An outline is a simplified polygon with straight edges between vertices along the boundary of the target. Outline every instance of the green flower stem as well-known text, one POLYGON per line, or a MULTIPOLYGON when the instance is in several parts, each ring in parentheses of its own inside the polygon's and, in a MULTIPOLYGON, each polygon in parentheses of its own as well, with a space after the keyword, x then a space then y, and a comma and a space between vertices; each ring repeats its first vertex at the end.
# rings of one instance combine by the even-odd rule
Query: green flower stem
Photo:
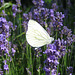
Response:
MULTIPOLYGON (((64 62, 65 72, 68 64, 67 62, 68 58, 67 59, 68 55, 67 57, 68 54, 66 53, 64 57, 64 62)), ((68 51, 68 44, 66 50, 68 51)), ((67 74, 67 73, 66 72, 66 74, 67 74)))
MULTIPOLYGON (((29 60, 30 62, 29 55, 30 55, 29 52, 29 47, 27 41, 26 44, 26 53, 27 57, 26 55, 27 59, 26 57, 27 61, 27 68, 30 68, 30 64, 29 60)), ((26 41, 26 37, 25 35, 25 39, 26 41)), ((28 75, 30 74, 28 73, 27 71, 28 75)), ((26 32, 26 31, 25 30, 25 32, 26 32)), ((24 34, 25 34, 25 33, 24 32, 24 34)))
POLYGON ((30 49, 30 61, 31 71, 32 75, 33 75, 33 69, 32 58, 31 47, 30 45, 29 49, 30 47, 29 51, 30 49))
MULTIPOLYGON (((59 64, 57 66, 57 75, 58 75, 59 69, 59 64)), ((59 62, 59 60, 57 61, 59 62)))
POLYGON ((56 41, 57 39, 58 34, 57 36, 58 33, 56 28, 56 30, 56 41))
MULTIPOLYGON (((21 18, 20 20, 21 16, 19 12, 19 22, 20 30, 20 34, 22 31, 21 20, 21 18)), ((19 9, 20 11, 20 8, 19 9)))
POLYGON ((51 75, 51 71, 50 70, 50 75, 51 75))
MULTIPOLYGON (((40 75, 40 57, 37 58, 37 59, 38 71, 38 75, 40 75)), ((36 69, 37 69, 37 68, 36 67, 36 69)))
MULTIPOLYGON (((40 56, 38 56, 38 58, 36 54, 36 65, 37 75, 40 75, 40 56)), ((38 49, 35 50, 38 51, 38 49)))
POLYGON ((16 74, 15 73, 14 70, 15 72, 15 67, 13 57, 12 60, 12 65, 11 63, 12 67, 12 75, 16 74))

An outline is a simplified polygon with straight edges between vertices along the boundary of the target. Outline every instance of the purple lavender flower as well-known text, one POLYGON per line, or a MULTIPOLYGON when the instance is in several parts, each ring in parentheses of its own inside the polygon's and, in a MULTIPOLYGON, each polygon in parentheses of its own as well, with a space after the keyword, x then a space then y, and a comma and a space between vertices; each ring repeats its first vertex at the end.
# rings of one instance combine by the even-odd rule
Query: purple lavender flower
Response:
POLYGON ((73 42, 75 42, 75 35, 72 35, 73 42))
POLYGON ((0 20, 0 29, 1 29, 0 33, 7 34, 5 32, 9 33, 9 25, 8 27, 7 22, 5 18, 1 17, 0 20))
POLYGON ((16 17, 16 13, 13 13, 13 17, 16 17))
POLYGON ((4 65, 4 70, 8 70, 7 71, 9 70, 7 63, 7 61, 5 60, 3 61, 4 65))
POLYGON ((32 12, 27 13, 29 14, 29 19, 32 19, 32 12))
POLYGON ((33 2, 32 0, 33 4, 39 8, 43 6, 44 2, 43 0, 33 0, 33 2))
POLYGON ((47 66, 46 65, 43 69, 45 70, 46 74, 46 75, 50 75, 50 68, 47 66))
POLYGON ((23 21, 23 24, 22 24, 24 27, 25 31, 27 31, 27 24, 28 22, 27 21, 23 21))
POLYGON ((51 73, 52 74, 56 74, 57 72, 57 65, 59 64, 58 59, 59 54, 60 52, 56 50, 56 48, 55 44, 49 44, 47 47, 46 51, 44 52, 43 53, 47 55, 47 59, 45 60, 46 66, 45 65, 44 69, 46 73, 46 75, 50 75, 50 71, 51 73))
POLYGON ((72 37, 67 37, 66 41, 67 39, 67 43, 70 47, 71 43, 72 45, 73 39, 72 37))
MULTIPOLYGON (((58 59, 65 55, 66 51, 66 40, 65 42, 62 38, 62 40, 58 39, 59 40, 54 40, 56 41, 52 44, 47 45, 47 50, 46 48, 45 52, 42 52, 47 55, 47 59, 45 60, 46 66, 45 65, 44 69, 46 73, 46 75, 50 75, 51 72, 52 75, 56 75, 57 73, 57 65, 59 64, 58 59)), ((58 74, 60 75, 60 73, 58 74)))
POLYGON ((4 70, 7 70, 8 72, 9 69, 7 64, 4 65, 4 70))
POLYGON ((62 24, 63 20, 64 16, 65 18, 64 14, 61 13, 63 12, 56 12, 52 9, 51 8, 49 12, 50 14, 50 19, 51 21, 49 25, 50 25, 51 28, 53 24, 53 27, 54 31, 61 30, 62 25, 63 27, 63 22, 62 24))
POLYGON ((35 47, 35 51, 34 49, 36 57, 43 56, 40 54, 42 51, 42 49, 40 48, 36 49, 35 47))
POLYGON ((14 48, 12 48, 12 53, 13 57, 14 55, 16 51, 15 52, 14 48))
POLYGON ((39 15, 39 13, 38 9, 34 9, 34 13, 35 15, 39 15))
POLYGON ((17 5, 13 4, 12 7, 13 12, 17 12, 17 5))
MULTIPOLYGON (((54 16, 54 10, 52 9, 50 9, 50 14, 51 18, 56 18, 54 16)), ((55 19, 53 19, 53 20, 54 20, 55 19)))
POLYGON ((69 0, 67 2, 67 6, 69 9, 71 5, 71 1, 69 0))
POLYGON ((55 25, 53 26, 59 30, 61 30, 61 26, 63 26, 63 25, 62 21, 63 23, 64 14, 61 13, 63 12, 58 13, 60 12, 56 12, 55 20, 54 24, 55 25))
POLYGON ((35 0, 32 1, 34 5, 37 5, 37 1, 35 0))
POLYGON ((4 1, 4 0, 0 0, 0 1, 3 5, 4 1))
POLYGON ((2 12, 1 16, 5 16, 3 17, 7 16, 7 15, 3 9, 2 12))
MULTIPOLYGON (((34 8, 27 14, 24 13, 23 16, 24 21, 23 24, 23 26, 25 22, 26 23, 27 20, 27 23, 29 19, 34 19, 35 20, 43 26, 45 26, 47 29, 47 22, 46 24, 47 19, 49 19, 50 18, 49 13, 50 15, 49 10, 49 9, 43 7, 44 1, 42 0, 36 0, 38 1, 34 0, 33 1, 33 2, 35 6, 35 8, 34 8), (42 4, 43 5, 40 4, 41 2, 42 4)), ((27 25, 28 24, 26 24, 26 25, 27 25)), ((26 26, 24 26, 24 27, 25 27, 26 26)))
POLYGON ((68 75, 72 75, 73 71, 73 67, 70 66, 69 68, 68 66, 66 70, 68 75))
POLYGON ((29 18, 28 19, 28 14, 23 13, 23 18, 24 20, 28 20, 29 18))
MULTIPOLYGON (((41 15, 45 18, 43 19, 46 20, 50 17, 48 17, 49 15, 49 9, 45 8, 43 10, 43 14, 41 15)), ((42 10, 41 11, 42 13, 42 10)))
POLYGON ((1 68, 0 71, 0 75, 3 75, 3 72, 1 68))
POLYGON ((51 75, 56 75, 57 74, 57 70, 53 69, 51 71, 51 75))
POLYGON ((17 25, 13 26, 13 24, 10 20, 8 23, 8 25, 12 28, 13 32, 15 29, 16 31, 17 25))
POLYGON ((1 21, 5 23, 7 22, 5 18, 1 17, 0 18, 0 23, 1 21))
POLYGON ((21 0, 16 0, 18 8, 19 7, 21 6, 21 0))
POLYGON ((62 12, 58 13, 60 12, 56 12, 56 20, 60 20, 58 21, 62 22, 64 17, 65 17, 63 13, 62 15, 62 12))
POLYGON ((51 33, 51 29, 48 27, 47 26, 47 31, 49 35, 53 35, 51 33))
POLYGON ((32 18, 32 13, 31 12, 27 13, 29 14, 23 13, 23 18, 24 20, 22 25, 24 26, 26 32, 27 30, 27 24, 30 18, 31 20, 32 18))
MULTIPOLYGON (((6 21, 6 19, 2 17, 0 17, 0 30, 1 28, 0 33, 0 58, 2 56, 5 60, 6 58, 6 54, 7 56, 7 57, 11 58, 11 51, 10 48, 11 50, 11 45, 9 41, 6 39, 9 38, 10 34, 10 27, 12 27, 14 25, 10 22, 6 21)), ((5 72, 6 70, 9 71, 8 65, 6 59, 4 62, 4 68, 5 72)), ((14 53, 15 53, 14 49, 13 52, 14 53)))
POLYGON ((29 68, 26 68, 27 71, 29 75, 31 75, 31 71, 30 73, 29 68))
POLYGON ((59 40, 55 40, 54 44, 56 45, 56 50, 60 52, 59 55, 59 57, 61 57, 65 55, 66 51, 66 40, 65 42, 62 38, 62 40, 58 39, 59 40))
MULTIPOLYGON (((0 42, 1 42, 0 46, 1 52, 0 53, 4 52, 3 51, 8 54, 9 54, 9 50, 6 48, 8 47, 6 47, 8 42, 6 40, 6 36, 2 34, 0 34, 0 42)), ((1 53, 1 55, 2 55, 2 54, 1 53)))
POLYGON ((13 24, 10 20, 8 23, 8 24, 13 30, 13 24))
POLYGON ((43 6, 44 2, 43 0, 39 0, 38 4, 40 5, 38 6, 43 6))
POLYGON ((68 29, 67 26, 63 26, 63 28, 60 33, 63 38, 63 35, 67 36, 66 37, 66 42, 68 46, 69 44, 69 47, 72 43, 73 41, 74 43, 74 35, 72 33, 71 29, 68 29))
POLYGON ((70 37, 72 34, 72 33, 71 29, 68 29, 67 26, 63 26, 63 30, 61 30, 61 34, 62 34, 66 35, 70 37))
POLYGON ((7 60, 4 60, 3 63, 6 64, 7 62, 7 60))
POLYGON ((16 14, 18 10, 17 7, 17 5, 13 4, 12 6, 13 16, 16 17, 16 14))
POLYGON ((57 4, 55 3, 54 4, 53 2, 52 7, 55 12, 58 8, 57 4))

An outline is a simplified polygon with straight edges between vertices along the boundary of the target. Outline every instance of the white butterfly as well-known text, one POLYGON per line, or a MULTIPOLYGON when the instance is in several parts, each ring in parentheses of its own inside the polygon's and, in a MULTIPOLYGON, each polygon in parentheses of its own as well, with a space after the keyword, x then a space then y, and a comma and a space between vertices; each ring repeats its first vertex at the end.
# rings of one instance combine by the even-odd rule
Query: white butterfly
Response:
POLYGON ((51 37, 50 37, 46 30, 38 23, 37 22, 33 20, 29 20, 28 25, 28 29, 26 33, 26 38, 28 43, 33 47, 40 47, 44 45, 49 44, 55 39, 51 37))

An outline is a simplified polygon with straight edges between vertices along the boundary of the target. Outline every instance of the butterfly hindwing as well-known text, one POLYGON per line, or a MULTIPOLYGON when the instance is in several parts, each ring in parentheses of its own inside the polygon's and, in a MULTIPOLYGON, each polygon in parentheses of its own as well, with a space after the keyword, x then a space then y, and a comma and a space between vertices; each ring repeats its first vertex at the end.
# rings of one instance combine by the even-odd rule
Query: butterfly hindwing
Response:
POLYGON ((30 45, 34 47, 39 47, 44 45, 45 44, 47 43, 44 41, 46 41, 44 37, 42 37, 38 31, 38 34, 36 30, 35 32, 35 29, 30 28, 32 29, 28 31, 27 32, 26 36, 27 34, 27 40, 30 45), (32 31, 32 32, 31 33, 31 31, 32 31))

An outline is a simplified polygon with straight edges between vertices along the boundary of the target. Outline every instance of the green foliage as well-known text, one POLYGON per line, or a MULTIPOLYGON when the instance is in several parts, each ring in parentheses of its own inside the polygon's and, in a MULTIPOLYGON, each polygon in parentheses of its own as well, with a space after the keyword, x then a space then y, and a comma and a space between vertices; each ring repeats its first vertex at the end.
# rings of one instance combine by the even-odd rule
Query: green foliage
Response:
MULTIPOLYGON (((10 32, 11 36, 7 39, 9 41, 10 40, 12 44, 11 48, 12 47, 15 45, 16 45, 15 49, 16 51, 15 55, 11 58, 13 60, 10 62, 8 62, 9 66, 9 74, 5 74, 6 75, 29 75, 29 71, 30 73, 31 71, 32 75, 45 75, 45 73, 43 69, 44 65, 45 66, 44 62, 47 56, 45 54, 44 56, 42 51, 42 53, 39 54, 42 54, 42 55, 42 56, 38 58, 34 55, 37 53, 33 50, 35 49, 28 45, 28 44, 26 40, 26 32, 22 24, 23 22, 23 13, 27 13, 28 15, 28 13, 31 9, 34 6, 32 5, 29 6, 25 9, 21 7, 18 9, 22 9, 22 12, 21 13, 17 13, 16 17, 14 17, 12 16, 13 12, 12 13, 12 8, 11 8, 14 3, 11 3, 10 0, 9 0, 8 4, 7 2, 3 4, 0 8, 0 13, 1 15, 1 11, 5 9, 5 11, 7 15, 5 18, 9 21, 11 21, 13 24, 13 26, 17 25, 17 26, 16 30, 12 30, 11 28, 11 34, 10 32), (39 66, 41 63, 41 67, 39 71, 39 66), (25 69, 28 68, 28 71, 25 69)), ((61 63, 58 66, 58 72, 61 72, 61 75, 66 75, 66 72, 65 71, 67 66, 71 65, 75 70, 75 50, 74 52, 75 47, 75 43, 74 42, 70 48, 71 49, 71 53, 68 53, 58 61, 61 63)), ((66 16, 64 20, 64 25, 67 25, 68 27, 68 28, 72 29, 73 32, 71 33, 75 34, 75 27, 73 23, 74 21, 75 23, 75 4, 74 2, 74 6, 72 9, 72 6, 69 10, 68 17, 66 20, 66 16)), ((0 68, 4 69, 3 68, 3 62, 1 62, 5 59, 2 57, 0 59, 0 68)), ((46 0, 44 1, 48 3, 48 4, 51 3, 52 0, 46 0)), ((46 50, 46 46, 45 46, 41 48, 44 52, 46 50)), ((61 36, 59 36, 57 32, 56 34, 57 35, 56 38, 58 38, 58 36, 60 37, 61 36)), ((75 75, 75 73, 72 74, 75 75)), ((9 59, 8 57, 7 59, 9 59)), ((5 71, 3 72, 5 73, 5 71)), ((48 8, 48 5, 47 6, 48 8)), ((10 50, 11 52, 11 49, 10 50)))
POLYGON ((0 8, 0 10, 6 9, 10 7, 11 5, 12 7, 12 3, 10 2, 8 3, 4 3, 0 8))

